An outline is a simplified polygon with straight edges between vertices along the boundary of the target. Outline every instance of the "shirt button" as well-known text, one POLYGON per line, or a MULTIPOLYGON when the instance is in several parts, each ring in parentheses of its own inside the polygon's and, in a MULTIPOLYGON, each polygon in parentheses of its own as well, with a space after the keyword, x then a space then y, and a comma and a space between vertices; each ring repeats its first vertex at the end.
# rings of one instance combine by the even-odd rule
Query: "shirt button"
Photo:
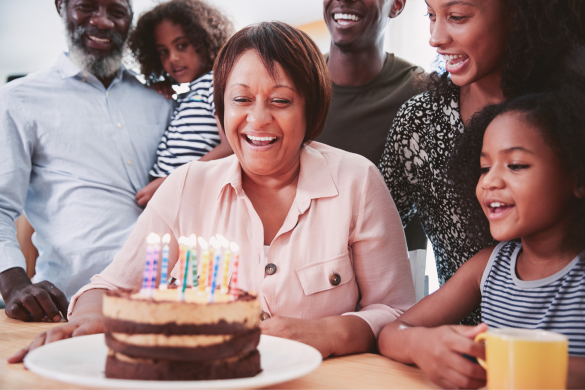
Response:
POLYGON ((110 95, 109 92, 106 92, 106 94, 109 98, 110 95))
POLYGON ((121 123, 117 123, 116 127, 117 125, 117 128, 122 128, 122 124, 121 123))
POLYGON ((329 277, 329 281, 332 286, 337 286, 340 284, 341 280, 340 274, 334 273, 329 277))
POLYGON ((82 79, 83 82, 86 82, 86 79, 82 79))
POLYGON ((127 165, 131 165, 132 161, 131 160, 127 160, 127 165))
POLYGON ((267 319, 271 318, 270 314, 263 311, 260 316, 260 319, 263 321, 267 319))
POLYGON ((271 275, 273 275, 277 270, 276 264, 270 263, 266 265, 265 270, 266 274, 271 275))
POLYGON ((86 77, 88 76, 88 73, 83 73, 83 76, 86 77))

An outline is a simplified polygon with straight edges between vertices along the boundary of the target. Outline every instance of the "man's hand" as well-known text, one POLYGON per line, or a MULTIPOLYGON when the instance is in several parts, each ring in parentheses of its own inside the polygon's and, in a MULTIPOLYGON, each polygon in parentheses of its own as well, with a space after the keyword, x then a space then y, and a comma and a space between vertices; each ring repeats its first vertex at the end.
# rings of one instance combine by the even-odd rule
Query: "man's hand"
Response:
POLYGON ((44 281, 34 284, 30 280, 23 269, 19 267, 15 267, 0 273, 0 291, 6 303, 6 307, 5 312, 8 317, 18 319, 24 321, 40 321, 47 320, 56 322, 61 320, 61 312, 64 318, 67 319, 68 300, 63 293, 49 281, 44 281))
POLYGON ((170 99, 172 98, 172 95, 176 93, 173 89, 171 83, 167 81, 159 81, 161 82, 152 83, 150 87, 158 92, 158 94, 163 95, 164 95, 165 98, 170 99))
POLYGON ((29 352, 39 347, 52 342, 73 337, 95 334, 104 332, 104 317, 100 314, 90 314, 79 317, 75 317, 71 322, 51 329, 38 335, 32 343, 26 347, 20 350, 12 356, 7 359, 8 363, 20 363, 29 352))
POLYGON ((139 205, 146 206, 156 191, 164 181, 167 177, 161 177, 154 180, 147 185, 137 193, 135 197, 139 205))
POLYGON ((487 331, 487 325, 481 324, 475 327, 447 325, 434 328, 413 328, 404 331, 415 332, 412 336, 415 341, 411 347, 411 356, 414 361, 428 376, 431 381, 443 388, 477 388, 485 386, 486 376, 485 370, 481 366, 466 359, 463 354, 478 358, 485 359, 485 350, 484 346, 474 341, 475 335, 487 331))

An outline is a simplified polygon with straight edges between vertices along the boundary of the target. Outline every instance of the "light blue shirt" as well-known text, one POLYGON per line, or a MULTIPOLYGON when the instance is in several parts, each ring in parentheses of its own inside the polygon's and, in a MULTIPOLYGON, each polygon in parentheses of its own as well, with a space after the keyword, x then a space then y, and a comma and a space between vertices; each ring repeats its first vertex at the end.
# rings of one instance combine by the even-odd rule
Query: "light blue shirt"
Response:
POLYGON ((33 242, 39 252, 33 282, 47 280, 55 284, 68 298, 108 265, 127 239, 143 209, 136 203, 135 194, 148 183, 148 173, 155 160, 157 146, 170 118, 171 103, 142 84, 124 68, 106 89, 94 75, 83 72, 63 53, 54 67, 40 71, 0 87, 0 272, 15 267, 27 267, 17 242, 14 221, 24 210, 35 231, 33 242))

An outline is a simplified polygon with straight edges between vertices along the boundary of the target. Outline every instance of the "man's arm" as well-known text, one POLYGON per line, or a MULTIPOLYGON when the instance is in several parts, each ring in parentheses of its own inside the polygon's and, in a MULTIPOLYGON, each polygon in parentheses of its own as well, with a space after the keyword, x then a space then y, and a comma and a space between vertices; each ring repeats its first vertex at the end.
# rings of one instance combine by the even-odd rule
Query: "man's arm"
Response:
POLYGON ((6 316, 27 321, 35 320, 39 321, 47 316, 50 320, 57 319, 60 310, 66 315, 66 297, 54 286, 48 282, 43 282, 33 285, 25 273, 26 262, 18 244, 14 222, 22 212, 26 198, 32 167, 32 157, 35 145, 34 126, 17 96, 13 96, 14 89, 7 85, 0 89, 0 291, 6 303, 6 316))

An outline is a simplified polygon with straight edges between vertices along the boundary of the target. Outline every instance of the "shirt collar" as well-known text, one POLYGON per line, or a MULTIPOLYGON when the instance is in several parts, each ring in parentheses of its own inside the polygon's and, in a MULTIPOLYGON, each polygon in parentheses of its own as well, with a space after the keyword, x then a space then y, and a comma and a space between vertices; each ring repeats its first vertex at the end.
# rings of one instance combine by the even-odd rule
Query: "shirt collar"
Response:
MULTIPOLYGON (((57 60, 56 67, 58 71, 63 79, 78 76, 78 75, 83 78, 93 78, 97 79, 95 76, 87 72, 82 71, 76 64, 72 62, 67 53, 62 52, 57 60)), ((125 68, 123 64, 111 84, 112 85, 120 81, 122 77, 125 68)))
MULTIPOLYGON (((297 188, 297 196, 296 201, 300 214, 304 213, 310 205, 312 199, 331 197, 337 196, 339 193, 326 160, 322 153, 306 144, 301 150, 299 178, 297 188)), ((224 189, 229 185, 234 189, 238 197, 243 196, 241 168, 239 161, 235 156, 232 156, 233 160, 226 172, 217 197, 219 198, 224 189)))

